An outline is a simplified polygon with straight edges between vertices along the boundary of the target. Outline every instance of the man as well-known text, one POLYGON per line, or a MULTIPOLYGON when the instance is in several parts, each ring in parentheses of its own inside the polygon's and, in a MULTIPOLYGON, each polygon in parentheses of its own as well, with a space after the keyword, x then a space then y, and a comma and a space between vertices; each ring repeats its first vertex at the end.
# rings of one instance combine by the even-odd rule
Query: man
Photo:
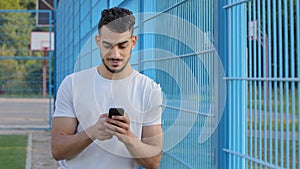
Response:
POLYGON ((100 50, 102 62, 100 66, 72 74, 66 77, 60 85, 57 95, 56 106, 52 126, 52 132, 51 145, 53 157, 60 162, 60 168, 111 169, 119 168, 126 169, 138 168, 139 165, 145 168, 158 168, 161 158, 162 144, 161 109, 162 99, 160 86, 147 77, 134 70, 129 63, 131 52, 136 45, 137 37, 133 34, 135 19, 131 11, 123 8, 114 7, 103 11, 98 26, 99 35, 96 36, 96 42, 100 50), (108 117, 108 110, 113 107, 122 107, 125 111, 125 116, 118 116, 108 117))

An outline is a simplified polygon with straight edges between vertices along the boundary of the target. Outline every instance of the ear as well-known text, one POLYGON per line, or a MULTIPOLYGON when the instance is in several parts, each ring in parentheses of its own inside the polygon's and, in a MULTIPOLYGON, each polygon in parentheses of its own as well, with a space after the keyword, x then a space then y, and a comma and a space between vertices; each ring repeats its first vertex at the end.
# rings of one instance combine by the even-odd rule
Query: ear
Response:
POLYGON ((132 37, 132 51, 135 47, 137 42, 137 37, 138 36, 134 35, 132 37))
POLYGON ((100 35, 96 35, 95 38, 96 43, 98 47, 99 49, 101 45, 100 40, 100 35))

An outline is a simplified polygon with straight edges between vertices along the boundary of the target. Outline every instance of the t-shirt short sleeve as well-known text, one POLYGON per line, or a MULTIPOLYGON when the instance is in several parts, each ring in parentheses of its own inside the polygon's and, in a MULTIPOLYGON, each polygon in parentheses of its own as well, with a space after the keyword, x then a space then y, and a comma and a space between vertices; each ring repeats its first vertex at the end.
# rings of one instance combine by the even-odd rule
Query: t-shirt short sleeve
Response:
POLYGON ((162 96, 161 89, 159 85, 157 85, 156 89, 152 90, 149 97, 148 109, 146 112, 144 120, 143 126, 149 126, 154 125, 161 124, 162 105, 162 96))
POLYGON ((72 88, 72 76, 70 75, 63 80, 58 90, 56 99, 55 104, 55 109, 53 117, 76 117, 73 105, 72 88))

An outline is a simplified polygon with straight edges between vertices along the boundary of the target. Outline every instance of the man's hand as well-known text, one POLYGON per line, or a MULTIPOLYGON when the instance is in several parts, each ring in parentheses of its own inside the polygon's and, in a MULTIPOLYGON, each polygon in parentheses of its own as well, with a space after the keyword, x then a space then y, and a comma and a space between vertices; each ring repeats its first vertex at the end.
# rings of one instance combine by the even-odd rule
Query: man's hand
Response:
POLYGON ((125 143, 129 141, 133 138, 136 138, 134 134, 130 131, 130 120, 126 112, 124 115, 125 116, 112 116, 112 118, 107 118, 107 123, 104 124, 106 128, 106 132, 112 135, 115 135, 121 142, 125 143))
POLYGON ((161 151, 162 153, 162 130, 161 125, 156 125, 143 127, 142 136, 142 140, 138 139, 130 129, 130 120, 126 113, 124 116, 113 116, 111 119, 107 119, 107 123, 104 123, 106 129, 105 131, 112 135, 114 135, 122 142, 123 142, 130 154, 135 159, 137 163, 145 168, 158 168, 162 156, 161 151))
POLYGON ((106 131, 107 129, 106 124, 109 118, 108 119, 108 114, 102 114, 99 118, 97 122, 92 126, 87 129, 86 131, 89 137, 93 140, 97 139, 102 140, 106 140, 111 139, 113 135, 106 131))

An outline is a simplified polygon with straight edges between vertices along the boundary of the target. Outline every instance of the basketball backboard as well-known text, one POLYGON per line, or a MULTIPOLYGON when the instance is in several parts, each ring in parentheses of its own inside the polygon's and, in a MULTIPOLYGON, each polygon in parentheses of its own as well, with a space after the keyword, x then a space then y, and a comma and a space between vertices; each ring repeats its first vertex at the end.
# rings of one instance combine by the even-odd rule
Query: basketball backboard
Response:
MULTIPOLYGON (((50 48, 50 33, 48 32, 31 32, 31 42, 30 49, 32 50, 36 50, 40 51, 49 50, 50 48)), ((54 48, 54 34, 55 33, 51 32, 51 49, 53 52, 54 48)))

